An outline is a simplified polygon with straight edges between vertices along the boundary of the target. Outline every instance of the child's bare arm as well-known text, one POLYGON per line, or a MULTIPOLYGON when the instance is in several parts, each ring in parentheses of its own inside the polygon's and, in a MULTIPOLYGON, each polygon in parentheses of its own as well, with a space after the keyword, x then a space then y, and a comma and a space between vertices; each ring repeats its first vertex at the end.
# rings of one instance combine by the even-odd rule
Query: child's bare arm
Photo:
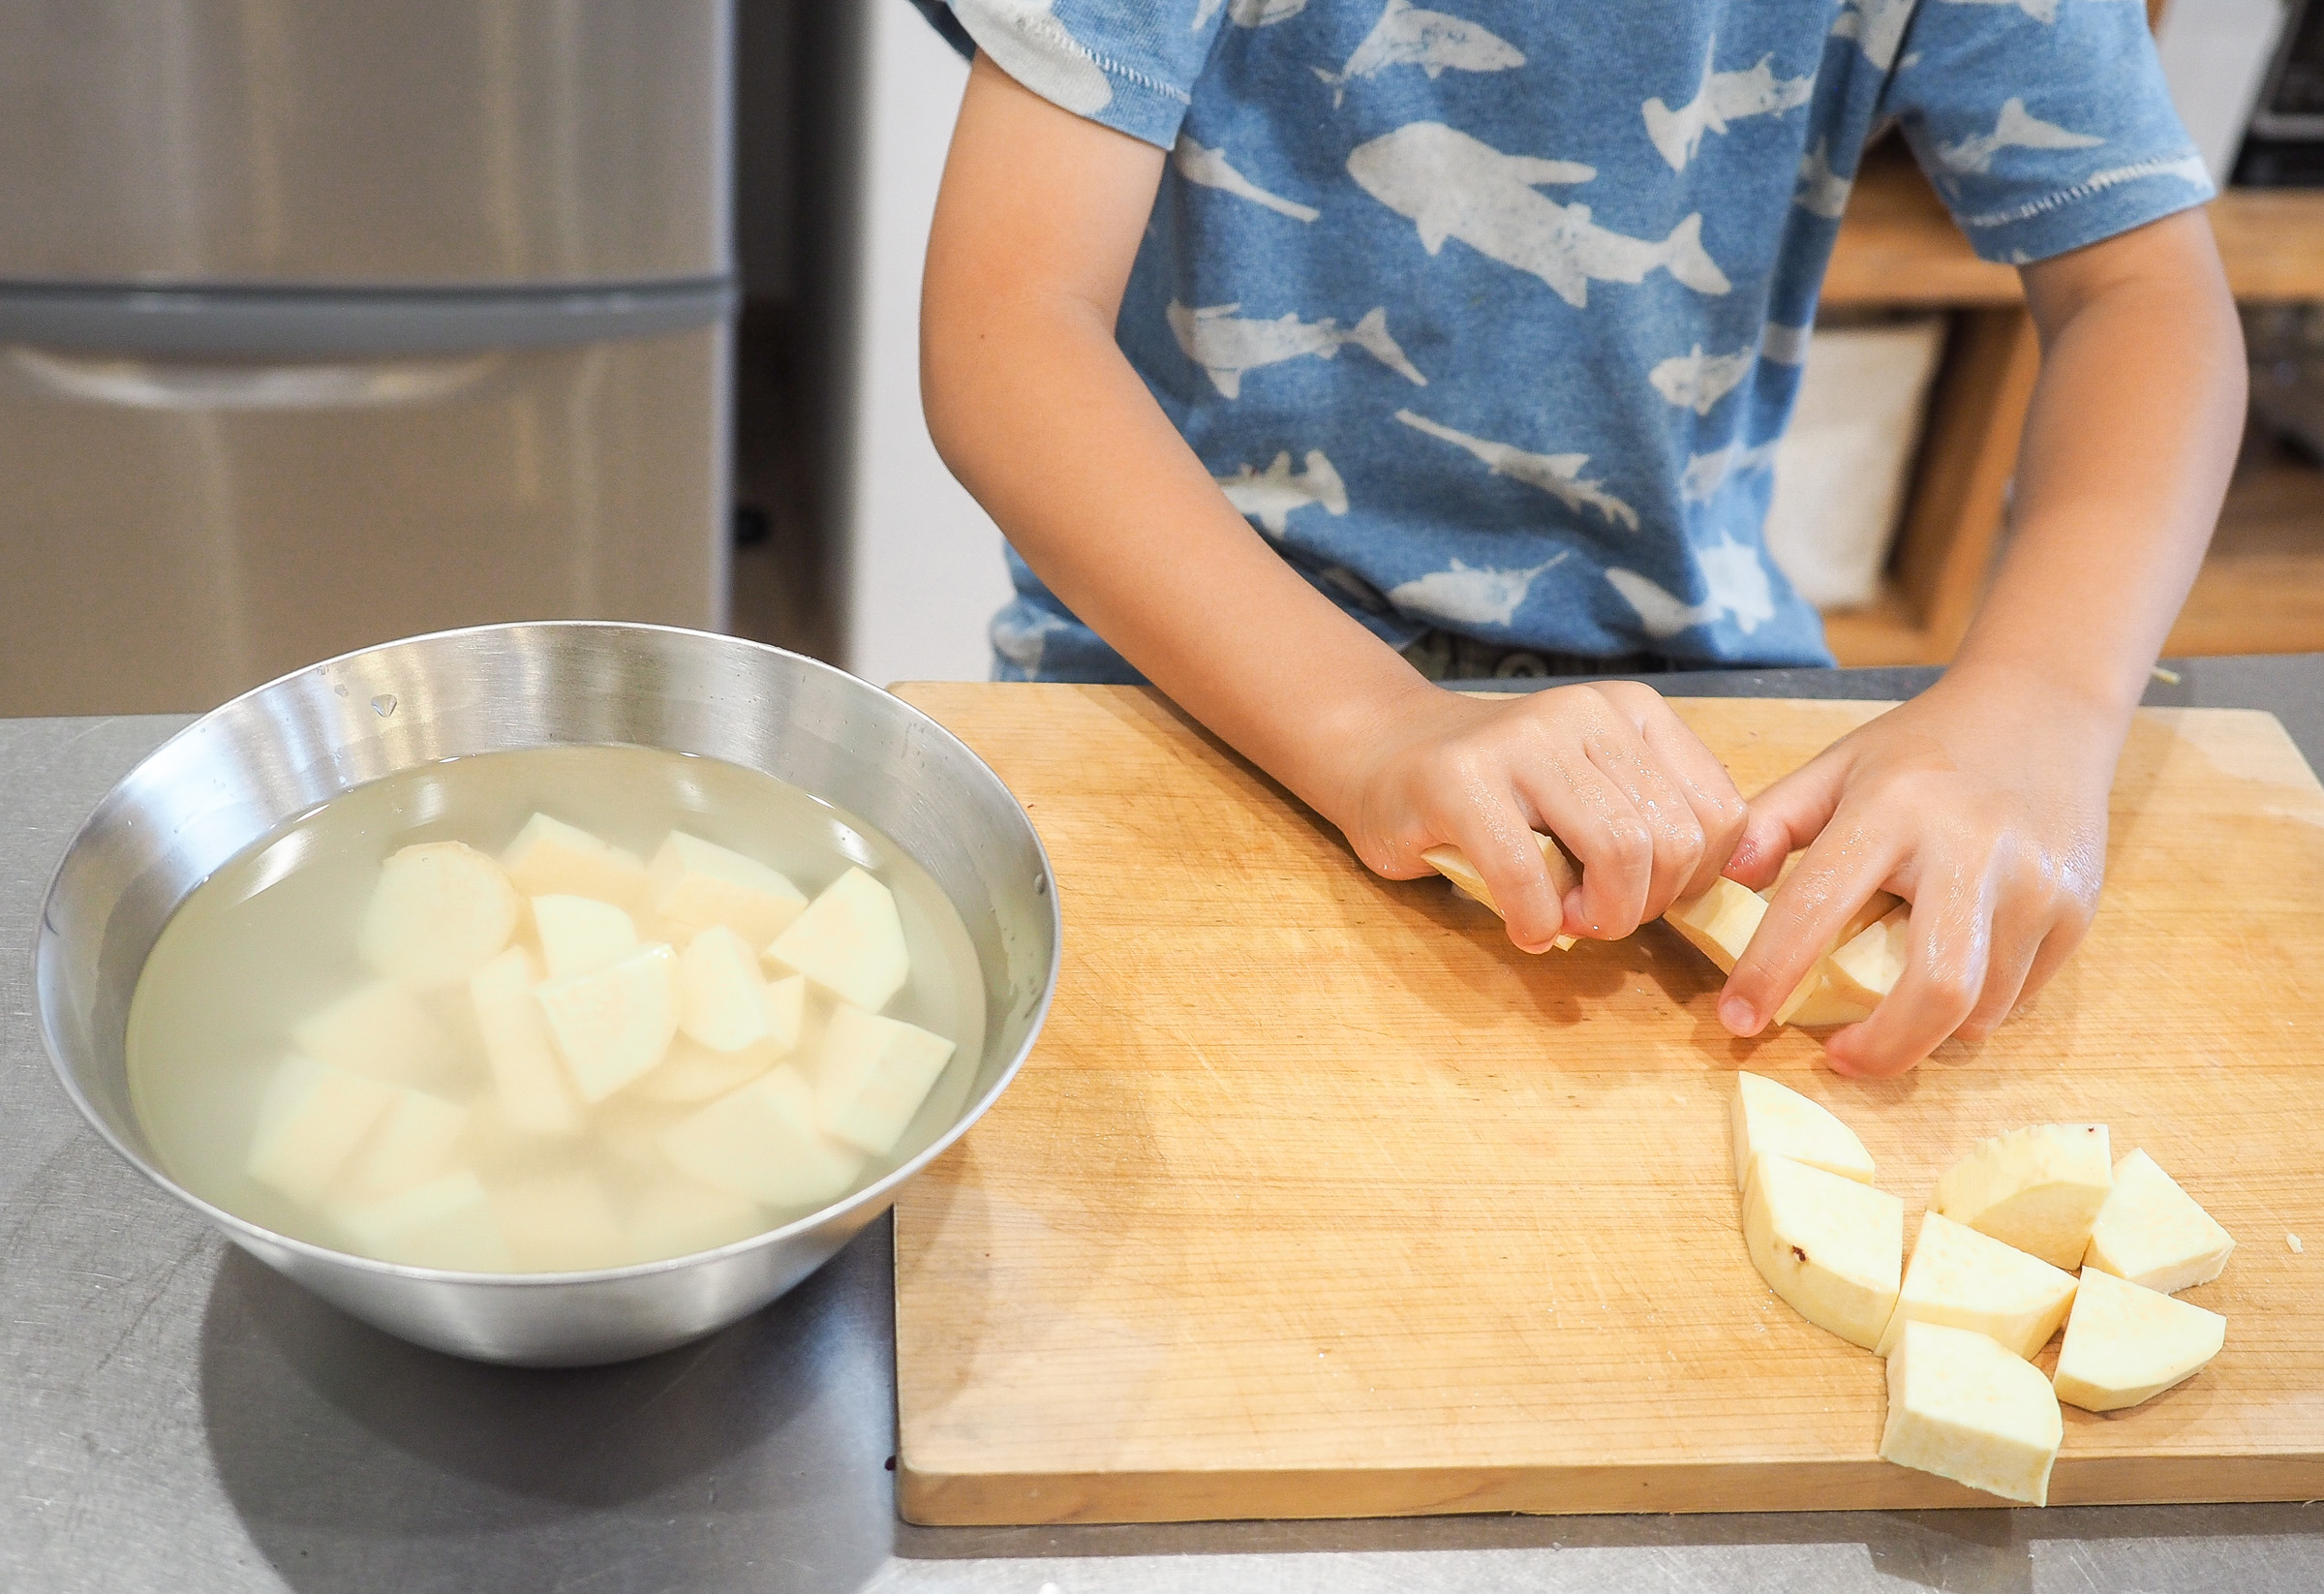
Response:
POLYGON ((1935 689, 1857 732, 1759 797, 1730 873, 1751 885, 1772 878, 1789 850, 1813 842, 1727 986, 1721 1015, 1736 1032, 1756 1032, 1838 924, 1876 888, 1912 900, 1911 963, 1897 989, 1873 1018, 1831 1038, 1828 1055, 1846 1072, 1893 1073, 1912 1064, 1951 1033, 1980 1039, 2063 964, 2092 921, 2103 871, 2107 794, 2134 706, 2207 547, 2239 443, 2247 382, 2241 334, 2206 217, 2191 210, 2023 269, 2027 296, 2043 343, 2043 362, 2020 454, 2008 552, 1956 662, 1935 689))
POLYGON ((944 458, 1052 590, 1157 686, 1345 831, 1367 866, 1396 878, 1427 873, 1418 854, 1438 841, 1461 844, 1484 875, 1518 945, 1539 949, 1562 931, 1616 937, 1715 876, 1741 831, 1743 809, 1723 769, 1648 688, 1572 688, 1488 704, 1440 690, 1300 576, 1241 519, 1115 345, 1114 321, 1161 176, 1162 151, 1052 107, 979 57, 962 108, 932 235, 923 303, 923 391, 933 435, 944 458), (1553 829, 1584 864, 1584 887, 1561 904, 1526 833, 1553 829))
POLYGON ((1219 490, 1114 343, 1114 320, 1161 177, 1162 150, 1059 109, 1022 88, 981 55, 976 60, 943 179, 927 262, 922 313, 923 396, 932 433, 946 463, 1001 525, 1019 551, 1071 608, 1184 707, 1313 801, 1325 789, 1325 773, 1304 768, 1309 742, 1330 737, 1339 718, 1417 684, 1417 677, 1269 550, 1219 490))

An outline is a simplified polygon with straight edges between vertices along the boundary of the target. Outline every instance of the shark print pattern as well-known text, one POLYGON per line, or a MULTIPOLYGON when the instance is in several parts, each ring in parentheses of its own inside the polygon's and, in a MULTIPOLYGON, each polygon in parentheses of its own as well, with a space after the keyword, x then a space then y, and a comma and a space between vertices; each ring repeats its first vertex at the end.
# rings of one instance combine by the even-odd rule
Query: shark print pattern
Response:
POLYGON ((1845 0, 1830 32, 1835 37, 1854 40, 1868 61, 1883 73, 1895 63, 1905 31, 1911 19, 1917 0, 1845 0))
MULTIPOLYGON (((1285 564, 1390 648, 1437 647, 1450 635, 1538 655, 1603 659, 1641 652, 1710 667, 1827 663, 1820 618, 1766 549, 1763 533, 1830 257, 1871 138, 1893 124, 1979 258, 2022 263, 2051 259, 2202 202, 2212 189, 2172 109, 2138 0, 1824 0, 1794 5, 1667 0, 1650 16, 1531 0, 911 0, 922 12, 950 12, 1000 68, 1033 94, 1153 148, 1165 166, 1110 328, 1116 347, 1224 497, 1285 564)), ((1002 674, 1102 681, 1137 673, 1012 554, 1017 599, 993 634, 1002 674)))
POLYGON ((1633 506, 1604 490, 1602 482, 1581 476, 1590 457, 1585 453, 1549 455, 1528 452, 1508 444, 1482 439, 1436 422, 1407 410, 1398 410, 1394 417, 1403 424, 1467 450, 1496 475, 1508 476, 1544 491, 1575 510, 1594 510, 1612 522, 1636 531, 1640 519, 1633 506))
MULTIPOLYGON (((1228 0, 1228 20, 1246 28, 1258 28, 1288 20, 1304 11, 1309 0, 1228 0)), ((1222 0, 1200 0, 1191 26, 1193 31, 1201 31, 1217 13, 1222 0)))
POLYGON ((1494 260, 1537 276, 1575 309, 1586 308, 1590 281, 1637 284, 1658 268, 1701 294, 1726 294, 1732 285, 1700 244, 1700 213, 1690 214, 1660 241, 1632 237, 1596 226, 1587 205, 1562 205, 1536 192, 1536 184, 1587 182, 1596 170, 1577 163, 1508 155, 1441 123, 1414 123, 1358 146, 1348 157, 1348 170, 1364 192, 1416 223, 1423 249, 1435 256, 1453 237, 1494 260))
POLYGON ((1416 385, 1427 385, 1427 379, 1409 360, 1387 329, 1385 306, 1372 309, 1354 327, 1343 330, 1332 318, 1304 323, 1293 312, 1269 322, 1236 318, 1239 303, 1193 309, 1173 301, 1167 310, 1169 323, 1181 351, 1204 370, 1222 398, 1238 398, 1243 375, 1248 371, 1303 357, 1334 358, 1341 348, 1353 344, 1416 385))
POLYGON ((1758 356, 1756 350, 1748 348, 1726 355, 1708 355, 1697 343, 1688 354, 1664 359, 1647 374, 1650 384, 1670 404, 1695 411, 1697 415, 1705 415, 1748 375, 1758 356))
POLYGON ((1737 439, 1721 450, 1692 455, 1681 478, 1682 496, 1689 502, 1707 503, 1731 478, 1751 472, 1773 469, 1780 443, 1774 440, 1748 447, 1737 439))
POLYGON ((1231 166, 1223 150, 1206 147, 1182 134, 1172 151, 1172 166, 1185 180, 1241 198, 1305 224, 1313 224, 1321 213, 1316 208, 1279 197, 1260 187, 1231 166))
POLYGON ((1024 605, 1013 605, 994 621, 991 637, 997 656, 1023 673, 1014 678, 1028 680, 1039 679, 1049 639, 1055 633, 1068 629, 1072 623, 1059 615, 1044 611, 1023 613, 1024 605))
POLYGON ((2077 133, 2029 114, 2022 100, 2013 97, 2003 103, 1993 133, 1936 145, 1938 157, 1952 173, 1982 173, 1990 170, 1999 151, 2012 147, 2047 150, 2097 147, 2106 141, 2101 138, 2077 133))
POLYGON ((1746 70, 1714 72, 1716 41, 1706 48, 1701 78, 1694 99, 1673 111, 1658 97, 1643 102, 1642 114, 1651 142, 1673 170, 1683 171, 1707 133, 1727 134, 1730 122, 1752 116, 1780 114, 1807 104, 1813 90, 1814 73, 1789 78, 1778 77, 1772 70, 1772 55, 1762 56, 1755 66, 1746 70))
POLYGON ((1114 100, 1113 86, 1086 47, 1054 15, 1054 0, 979 0, 975 6, 955 8, 955 15, 992 62, 1024 85, 1074 113, 1091 117, 1106 109, 1114 100))
POLYGON ((1345 516, 1350 506, 1343 480, 1322 450, 1309 450, 1304 457, 1304 474, 1295 475, 1288 450, 1278 452, 1264 473, 1243 465, 1232 476, 1214 477, 1232 506, 1278 540, 1288 534, 1290 514, 1300 509, 1317 506, 1332 516, 1345 516))
POLYGON ((1450 70, 1471 73, 1504 72, 1525 65, 1523 53, 1481 25, 1445 13, 1414 7, 1409 0, 1388 0, 1378 21, 1338 72, 1314 67, 1314 75, 1331 88, 1334 108, 1342 104, 1349 84, 1402 65, 1419 66, 1431 80, 1450 70))
POLYGON ((1696 550, 1697 564, 1707 584, 1708 594, 1702 603, 1689 604, 1644 575, 1626 568, 1608 567, 1605 577, 1636 611, 1646 635, 1657 640, 1667 640, 1697 627, 1713 625, 1728 616, 1746 637, 1776 616, 1771 585, 1759 550, 1723 535, 1715 546, 1696 550))
POLYGON ((1964 4, 1986 4, 2015 6, 2028 16, 2046 26, 2054 24, 2058 15, 2060 0, 1947 0, 1947 3, 1964 4))
POLYGON ((1543 563, 1529 567, 1512 569, 1473 567, 1454 556, 1448 567, 1394 586, 1386 595, 1393 605, 1452 624, 1483 627, 1508 627, 1526 598, 1535 580, 1569 558, 1571 550, 1561 550, 1543 563))
POLYGON ((1852 179, 1841 176, 1832 169, 1828 154, 1828 140, 1819 138, 1801 158, 1792 201, 1820 217, 1837 220, 1844 214, 1852 187, 1852 179))

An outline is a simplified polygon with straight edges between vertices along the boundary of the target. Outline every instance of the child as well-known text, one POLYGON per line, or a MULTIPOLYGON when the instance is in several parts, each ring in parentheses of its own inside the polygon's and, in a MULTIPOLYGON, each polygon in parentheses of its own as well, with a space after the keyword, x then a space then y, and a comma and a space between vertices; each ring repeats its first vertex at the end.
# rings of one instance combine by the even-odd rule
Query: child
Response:
POLYGON ((1880 888, 1912 903, 1909 967, 1876 1015, 1826 1042, 1841 1071, 1897 1073, 1950 1035, 1979 1040, 2060 966, 2091 922, 2103 870, 2109 786, 2134 704, 2205 549, 2241 432, 2245 375, 2238 324, 2200 204, 2214 192, 2171 109, 2135 0, 950 0, 977 53, 939 197, 923 298, 923 394, 938 449, 1009 536, 1018 598, 994 627, 1010 676, 1153 682, 1337 826, 1376 873, 1414 878, 1430 844, 1463 846, 1529 951, 1562 933, 1618 938, 1722 873, 1758 888, 1806 847, 1718 1005, 1732 1033, 1756 1034, 1848 914, 1880 888), (1645 685, 1604 683, 1484 702, 1441 690, 1427 676, 1828 663, 1818 621, 1762 554, 1770 453, 1792 404, 1820 280, 1861 149, 1894 120, 1981 256, 2018 263, 2044 354, 2014 487, 2011 540, 1978 619, 1941 683, 1839 743, 1746 807, 1715 759, 1645 685), (1527 834, 1554 831, 1583 864, 1582 886, 1559 901, 1527 834))

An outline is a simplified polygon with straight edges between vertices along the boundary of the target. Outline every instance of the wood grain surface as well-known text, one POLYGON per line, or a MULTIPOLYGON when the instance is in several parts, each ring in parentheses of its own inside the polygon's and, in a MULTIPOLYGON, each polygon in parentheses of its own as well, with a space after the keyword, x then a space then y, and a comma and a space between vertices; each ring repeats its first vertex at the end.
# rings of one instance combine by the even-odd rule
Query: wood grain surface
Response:
MULTIPOLYGON (((1819 307, 1829 310, 1995 307, 2021 302, 2023 290, 2015 267, 1979 259, 1900 138, 1880 140, 1864 152, 1821 286, 1819 307)), ((2268 302, 2324 297, 2324 194, 2312 189, 2238 188, 2227 189, 2206 207, 2231 291, 2239 300, 2268 302)))
MULTIPOLYGON (((2226 1349, 2202 1375, 2142 1407, 2101 1418, 2069 1409, 2053 1503, 2308 1498, 2324 1485, 2324 794, 2272 716, 2217 710, 2142 712, 2115 791, 2107 897, 2091 938, 2040 998, 1979 1048, 1953 1043, 1901 1081, 1862 1084, 1831 1075, 1805 1034, 1734 1041, 1715 1022, 1715 973, 1667 928, 1532 958, 1436 879, 1392 884, 1366 874, 1331 830, 1158 698, 1134 689, 928 685, 902 690, 983 754, 1025 803, 1053 857, 1065 921, 1064 966, 1050 1023, 1018 1081, 962 1145, 906 1188, 895 1213, 902 1504, 915 1522, 997 1523, 1485 1512, 1688 1511, 1989 1505, 1990 1497, 1878 1461, 1883 1364, 1792 1314, 1757 1277, 1738 1236, 1727 1120, 1734 1069, 1764 1071, 1825 1103, 1860 1134, 1914 1227, 1935 1179, 1981 1136, 2042 1119, 2107 1121, 2118 1151, 2143 1146, 2229 1229, 2239 1245, 2222 1278, 2186 1296, 2228 1315, 2226 1349)), ((1752 792, 1881 708, 1861 703, 1697 700, 1676 705, 1752 792)))

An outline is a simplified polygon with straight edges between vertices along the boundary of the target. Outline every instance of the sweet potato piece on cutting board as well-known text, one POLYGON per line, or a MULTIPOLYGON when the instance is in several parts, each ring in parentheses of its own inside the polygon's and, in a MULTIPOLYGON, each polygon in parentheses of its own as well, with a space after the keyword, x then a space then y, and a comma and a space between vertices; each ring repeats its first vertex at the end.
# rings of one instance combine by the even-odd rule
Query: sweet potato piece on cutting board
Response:
POLYGON ((2235 1243, 2224 1229, 2142 1150, 2133 1150, 2114 1164, 2113 1186, 2095 1223, 2083 1265, 2167 1295, 2218 1277, 2235 1243))
POLYGON ((1732 1113, 1737 1188, 1747 1188, 1752 1163, 1762 1153, 1778 1154, 1861 1183, 1871 1183, 1874 1161, 1855 1133, 1820 1104, 1770 1079, 1747 1071, 1738 1073, 1732 1113))
POLYGON ((1777 1154, 1756 1157, 1749 1176, 1744 1206, 1744 1236, 1753 1262, 1774 1292, 1813 1323, 1869 1350, 1877 1344, 1893 1312, 1899 1293, 1903 1255, 1903 1207, 1894 1195, 1777 1154))
POLYGON ((2063 1341, 2054 1381, 2059 1399, 2099 1413, 2138 1404, 2189 1378, 2215 1358, 2223 1344, 2225 1320, 2222 1315, 2086 1267, 2063 1341))
POLYGON ((2064 1436, 2058 1398, 2038 1370, 1989 1337, 1969 1330, 1914 1321, 1907 1324, 1887 1364, 1888 1410, 1879 1452, 1882 1458, 2030 1505, 2045 1505, 2049 1476, 2064 1436))
POLYGON ((2064 1322, 2077 1290, 2073 1275, 1939 1213, 1927 1213, 1905 1275, 1896 1312, 1877 1350, 1883 1356, 1894 1350, 1908 1322, 1927 1322, 1982 1333, 2019 1357, 2030 1360, 2064 1322))
POLYGON ((2080 1267, 2095 1221, 2113 1187, 2106 1125, 2051 1123, 2024 1127, 1985 1140, 1938 1180, 1931 1209, 2064 1270, 2080 1267))

